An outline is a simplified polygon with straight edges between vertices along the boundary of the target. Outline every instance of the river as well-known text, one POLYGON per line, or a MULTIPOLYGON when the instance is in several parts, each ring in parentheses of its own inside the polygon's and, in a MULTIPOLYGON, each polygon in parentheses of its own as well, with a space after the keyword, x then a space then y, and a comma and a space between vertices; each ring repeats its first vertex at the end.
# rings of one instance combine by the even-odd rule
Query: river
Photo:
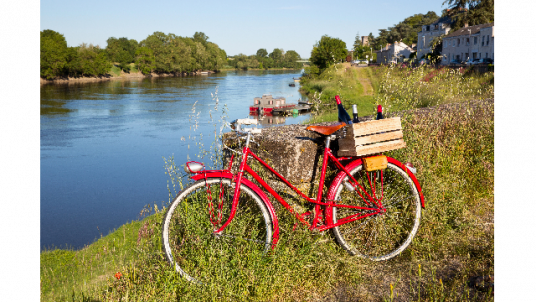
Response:
MULTIPOLYGON (((296 71, 230 71, 204 76, 198 76, 118 80, 96 83, 48 85, 41 86, 41 117, 40 121, 41 145, 41 198, 40 229, 41 249, 63 248, 80 249, 125 223, 138 219, 141 211, 146 205, 156 204, 160 207, 169 201, 164 159, 173 156, 177 164, 185 163, 188 155, 193 160, 200 149, 194 143, 202 138, 205 145, 210 145, 216 127, 210 120, 210 115, 215 121, 222 116, 222 110, 226 107, 227 121, 248 117, 253 98, 268 94, 285 97, 288 103, 297 103, 299 98, 305 99, 298 91, 299 85, 289 87, 293 77, 300 77, 300 73, 296 71), (197 130, 192 129, 198 119, 197 130), (217 91, 218 105, 214 95, 217 91)), ((296 117, 274 118, 273 123, 288 124, 299 123, 307 119, 309 115, 300 115, 296 117)))

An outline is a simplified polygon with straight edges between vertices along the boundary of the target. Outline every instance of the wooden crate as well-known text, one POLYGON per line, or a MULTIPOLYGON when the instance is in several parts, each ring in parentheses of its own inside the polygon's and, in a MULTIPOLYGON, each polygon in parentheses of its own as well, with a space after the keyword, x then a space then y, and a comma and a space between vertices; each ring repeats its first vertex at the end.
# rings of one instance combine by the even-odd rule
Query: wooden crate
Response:
POLYGON ((361 122, 348 126, 346 137, 338 140, 339 144, 338 156, 363 156, 404 148, 406 145, 402 137, 403 137, 400 117, 396 117, 386 119, 361 122))

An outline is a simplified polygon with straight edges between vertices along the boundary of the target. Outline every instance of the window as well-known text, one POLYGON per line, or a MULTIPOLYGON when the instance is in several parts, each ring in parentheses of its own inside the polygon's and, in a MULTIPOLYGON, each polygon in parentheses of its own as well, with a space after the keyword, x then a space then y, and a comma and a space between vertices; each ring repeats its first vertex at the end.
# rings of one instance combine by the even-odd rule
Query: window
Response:
POLYGON ((481 53, 479 53, 479 60, 481 57, 481 53))
POLYGON ((469 38, 466 38, 466 45, 469 46, 470 44, 469 38))
POLYGON ((460 44, 460 39, 458 37, 457 42, 458 47, 460 44))
POLYGON ((485 56, 485 58, 488 58, 488 53, 486 51, 485 56))
POLYGON ((478 41, 478 37, 474 37, 474 45, 477 45, 478 41))
POLYGON ((489 45, 489 35, 487 35, 487 40, 486 45, 489 45))

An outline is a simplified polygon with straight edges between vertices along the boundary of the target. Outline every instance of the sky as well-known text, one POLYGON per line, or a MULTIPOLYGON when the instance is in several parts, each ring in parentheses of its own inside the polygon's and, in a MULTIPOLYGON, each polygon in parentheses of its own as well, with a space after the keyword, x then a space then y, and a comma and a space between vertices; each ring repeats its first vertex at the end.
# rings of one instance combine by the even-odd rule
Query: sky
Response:
POLYGON ((187 37, 192 37, 196 31, 203 32, 230 56, 240 54, 253 55, 261 48, 265 48, 270 53, 275 48, 281 48, 285 51, 294 50, 303 58, 309 58, 314 44, 324 35, 338 38, 344 41, 349 49, 353 45, 358 31, 361 37, 369 34, 378 35, 380 29, 386 29, 412 15, 432 11, 439 15, 446 6, 442 5, 443 0, 407 0, 403 2, 396 0, 370 1, 357 0, 351 1, 344 0, 276 1, 257 2, 251 1, 166 1, 159 0, 149 1, 103 1, 41 0, 40 5, 40 30, 51 29, 64 35, 69 46, 77 46, 84 42, 106 47, 106 40, 110 37, 135 39, 139 42, 156 31, 187 37))

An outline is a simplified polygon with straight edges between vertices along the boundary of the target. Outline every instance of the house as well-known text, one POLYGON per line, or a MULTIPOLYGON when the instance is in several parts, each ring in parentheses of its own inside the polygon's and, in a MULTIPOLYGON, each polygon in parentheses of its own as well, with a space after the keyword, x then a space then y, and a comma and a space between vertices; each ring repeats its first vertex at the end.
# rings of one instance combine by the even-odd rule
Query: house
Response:
POLYGON ((450 34, 443 38, 442 58, 441 65, 447 65, 451 63, 465 61, 468 59, 474 59, 489 58, 494 59, 494 23, 489 23, 472 26, 466 26, 450 34))
POLYGON ((431 48, 431 44, 434 38, 444 35, 448 34, 451 28, 451 25, 453 22, 450 16, 445 16, 438 19, 430 25, 423 25, 422 30, 418 33, 417 50, 417 58, 420 59, 424 55, 432 52, 431 48))
POLYGON ((413 49, 402 42, 396 42, 392 44, 388 44, 384 47, 377 51, 375 51, 377 55, 376 62, 379 63, 385 64, 393 62, 397 62, 401 61, 405 58, 409 58, 410 54, 414 52, 413 49))

